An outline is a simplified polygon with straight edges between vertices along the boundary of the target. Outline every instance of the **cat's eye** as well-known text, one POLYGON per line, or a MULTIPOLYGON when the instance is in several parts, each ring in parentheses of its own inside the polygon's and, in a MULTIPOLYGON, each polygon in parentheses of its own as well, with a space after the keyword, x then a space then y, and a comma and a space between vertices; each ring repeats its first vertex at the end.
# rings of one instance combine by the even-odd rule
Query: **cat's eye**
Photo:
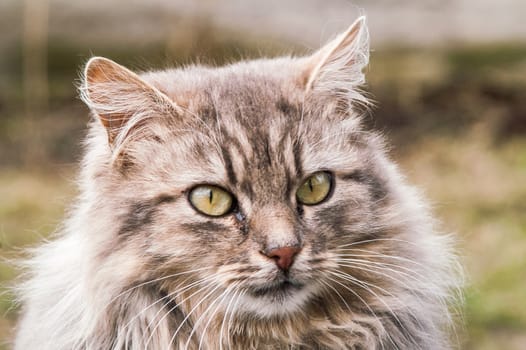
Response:
POLYGON ((332 186, 331 175, 327 172, 322 171, 315 173, 306 179, 303 183, 298 189, 296 193, 297 200, 301 203, 307 205, 315 205, 320 203, 326 199, 330 192, 332 186))
POLYGON ((234 201, 233 196, 225 190, 217 186, 209 185, 199 185, 191 190, 188 198, 193 207, 199 212, 206 215, 217 217, 226 214, 232 209, 234 201))

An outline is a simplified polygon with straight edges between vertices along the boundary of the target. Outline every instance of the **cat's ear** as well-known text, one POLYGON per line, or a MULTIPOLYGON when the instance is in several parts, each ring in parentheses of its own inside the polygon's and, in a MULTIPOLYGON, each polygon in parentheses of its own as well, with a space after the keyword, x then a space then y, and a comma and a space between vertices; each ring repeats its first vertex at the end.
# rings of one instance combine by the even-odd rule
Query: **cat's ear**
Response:
POLYGON ((163 93, 140 78, 137 74, 107 58, 99 57, 93 57, 87 62, 84 72, 81 90, 81 97, 88 106, 96 115, 106 129, 110 143, 113 143, 118 136, 122 136, 123 132, 129 133, 134 124, 161 110, 172 109, 177 106, 163 93))
POLYGON ((366 19, 363 15, 355 21, 349 28, 312 55, 308 60, 305 79, 306 83, 306 90, 350 92, 356 87, 365 82, 363 71, 369 60, 369 37, 366 23, 366 19))

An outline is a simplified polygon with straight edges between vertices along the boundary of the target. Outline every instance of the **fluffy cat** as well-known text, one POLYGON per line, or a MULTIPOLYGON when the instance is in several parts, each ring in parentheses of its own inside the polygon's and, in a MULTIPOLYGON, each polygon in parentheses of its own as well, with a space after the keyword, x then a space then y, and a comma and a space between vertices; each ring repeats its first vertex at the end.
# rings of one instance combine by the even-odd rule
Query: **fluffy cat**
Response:
POLYGON ((454 318, 450 308, 457 302, 458 275, 450 237, 436 233, 433 220, 416 191, 405 183, 396 166, 388 158, 381 136, 364 128, 355 105, 368 103, 358 87, 364 83, 363 70, 368 61, 368 35, 364 18, 360 18, 346 31, 309 57, 249 60, 218 68, 199 66, 137 74, 105 58, 94 57, 86 64, 81 95, 93 112, 81 172, 79 198, 59 237, 37 249, 27 263, 28 277, 19 290, 23 311, 14 348, 21 349, 450 349, 450 336, 454 318))

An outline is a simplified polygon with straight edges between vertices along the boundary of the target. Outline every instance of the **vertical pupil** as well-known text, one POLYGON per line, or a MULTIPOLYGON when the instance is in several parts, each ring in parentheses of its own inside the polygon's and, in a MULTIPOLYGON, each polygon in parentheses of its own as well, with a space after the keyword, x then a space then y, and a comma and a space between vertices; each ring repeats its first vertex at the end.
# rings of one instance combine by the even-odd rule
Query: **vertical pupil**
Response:
POLYGON ((213 197, 213 192, 210 188, 209 193, 209 203, 212 203, 213 197))
POLYGON ((313 190, 312 179, 309 179, 308 182, 309 187, 311 192, 313 192, 313 190))

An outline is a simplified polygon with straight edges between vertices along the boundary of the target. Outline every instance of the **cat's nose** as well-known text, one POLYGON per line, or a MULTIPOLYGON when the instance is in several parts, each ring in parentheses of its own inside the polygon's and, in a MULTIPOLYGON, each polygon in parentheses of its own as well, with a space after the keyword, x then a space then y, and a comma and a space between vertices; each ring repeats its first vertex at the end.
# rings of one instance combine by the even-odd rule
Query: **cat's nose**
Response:
POLYGON ((274 249, 264 253, 268 257, 275 260, 276 265, 283 271, 287 271, 293 263, 294 259, 297 254, 302 248, 291 246, 285 246, 287 247, 282 247, 274 249))

